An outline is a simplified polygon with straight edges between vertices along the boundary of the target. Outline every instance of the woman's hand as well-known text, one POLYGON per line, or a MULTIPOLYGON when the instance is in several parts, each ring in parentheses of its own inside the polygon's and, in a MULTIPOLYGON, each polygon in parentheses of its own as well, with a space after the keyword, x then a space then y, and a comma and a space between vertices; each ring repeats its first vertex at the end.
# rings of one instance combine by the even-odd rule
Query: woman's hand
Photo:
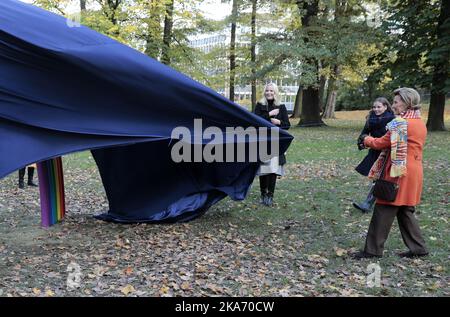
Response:
POLYGON ((271 118, 271 123, 275 125, 279 125, 277 126, 281 125, 281 121, 277 119, 273 118, 271 118))
POLYGON ((365 140, 368 136, 369 135, 364 135, 362 138, 362 142, 364 145, 365 140))
POLYGON ((270 117, 275 116, 279 114, 279 109, 275 109, 271 111, 270 110, 269 115, 270 117))
POLYGON ((364 139, 369 135, 365 134, 361 134, 363 135, 360 135, 357 142, 358 148, 360 150, 362 150, 366 148, 364 144, 364 139))

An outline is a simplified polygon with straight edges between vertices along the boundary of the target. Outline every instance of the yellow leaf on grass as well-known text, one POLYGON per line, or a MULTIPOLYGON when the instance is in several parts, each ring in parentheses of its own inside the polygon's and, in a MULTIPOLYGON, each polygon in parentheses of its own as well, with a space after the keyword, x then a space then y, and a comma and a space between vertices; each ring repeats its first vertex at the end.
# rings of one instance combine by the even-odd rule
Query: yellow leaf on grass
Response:
POLYGON ((124 246, 124 242, 120 239, 117 239, 116 242, 116 246, 119 247, 123 247, 124 246))
POLYGON ((439 282, 436 282, 432 285, 428 286, 428 289, 434 291, 438 290, 440 287, 441 286, 439 282))
POLYGON ((208 271, 207 267, 201 265, 197 265, 196 268, 197 273, 203 273, 208 271))
POLYGON ((54 292, 51 290, 47 290, 45 293, 46 295, 50 297, 54 296, 54 292))
POLYGON ((33 288, 33 290, 32 290, 34 294, 38 295, 41 294, 41 290, 37 288, 33 288))
POLYGON ((339 291, 340 289, 332 285, 327 285, 328 288, 334 291, 339 291))
POLYGON ((165 286, 162 286, 160 289, 160 293, 165 294, 167 294, 169 291, 170 290, 169 287, 165 286))
POLYGON ((335 247, 334 249, 336 254, 338 257, 342 257, 343 255, 347 254, 347 251, 346 250, 341 248, 335 247))
POLYGON ((128 295, 130 293, 134 292, 135 290, 133 286, 128 284, 129 285, 127 285, 121 289, 121 291, 124 295, 128 295))
POLYGON ((438 272, 443 272, 444 270, 442 266, 437 266, 436 268, 435 266, 435 271, 438 272))

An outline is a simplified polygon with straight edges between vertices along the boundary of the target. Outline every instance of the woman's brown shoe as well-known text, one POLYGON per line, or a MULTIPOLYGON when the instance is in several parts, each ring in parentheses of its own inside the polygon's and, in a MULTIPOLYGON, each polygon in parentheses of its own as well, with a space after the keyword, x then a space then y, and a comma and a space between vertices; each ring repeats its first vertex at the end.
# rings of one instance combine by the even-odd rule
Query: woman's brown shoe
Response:
POLYGON ((403 258, 405 257, 408 258, 412 258, 423 257, 428 255, 428 253, 418 254, 414 253, 410 251, 406 251, 408 252, 403 252, 398 255, 403 258))
POLYGON ((379 258, 383 257, 379 255, 370 254, 363 251, 361 251, 351 254, 351 257, 358 260, 360 259, 367 258, 379 258))

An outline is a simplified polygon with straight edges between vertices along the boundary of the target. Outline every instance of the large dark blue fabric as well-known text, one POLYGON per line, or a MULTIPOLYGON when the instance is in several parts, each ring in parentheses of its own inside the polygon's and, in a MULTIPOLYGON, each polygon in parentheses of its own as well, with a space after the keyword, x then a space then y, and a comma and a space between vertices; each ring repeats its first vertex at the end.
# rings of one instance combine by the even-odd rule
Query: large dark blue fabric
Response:
MULTIPOLYGON (((174 163, 169 155, 174 141, 170 139, 173 127, 184 126, 193 131, 195 117, 203 119, 203 128, 215 126, 223 130, 227 127, 270 127, 269 123, 186 76, 133 49, 85 27, 69 27, 65 18, 25 3, 13 0, 0 0, 0 178, 31 163, 82 150, 91 150, 98 166, 110 205, 108 213, 101 215, 102 219, 124 222, 165 221, 189 220, 203 213, 212 205, 227 195, 236 200, 244 199, 256 173, 259 163, 174 163)), ((280 130, 280 151, 284 153, 293 138, 288 133, 280 130)))

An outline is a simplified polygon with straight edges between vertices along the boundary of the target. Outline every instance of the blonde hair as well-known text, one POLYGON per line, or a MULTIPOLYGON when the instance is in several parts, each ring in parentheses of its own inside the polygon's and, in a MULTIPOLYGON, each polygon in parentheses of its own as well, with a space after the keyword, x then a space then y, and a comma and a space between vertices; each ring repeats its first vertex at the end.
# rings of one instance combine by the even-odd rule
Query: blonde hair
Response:
POLYGON ((396 96, 398 95, 407 106, 407 109, 418 110, 421 108, 420 103, 420 95, 415 89, 404 87, 396 89, 393 93, 395 97, 396 96))
POLYGON ((263 96, 259 102, 260 104, 264 105, 268 105, 268 101, 265 96, 265 92, 268 87, 271 86, 273 87, 274 95, 274 104, 275 106, 279 106, 280 104, 280 98, 278 86, 275 83, 271 82, 267 84, 266 84, 263 91, 263 96))

